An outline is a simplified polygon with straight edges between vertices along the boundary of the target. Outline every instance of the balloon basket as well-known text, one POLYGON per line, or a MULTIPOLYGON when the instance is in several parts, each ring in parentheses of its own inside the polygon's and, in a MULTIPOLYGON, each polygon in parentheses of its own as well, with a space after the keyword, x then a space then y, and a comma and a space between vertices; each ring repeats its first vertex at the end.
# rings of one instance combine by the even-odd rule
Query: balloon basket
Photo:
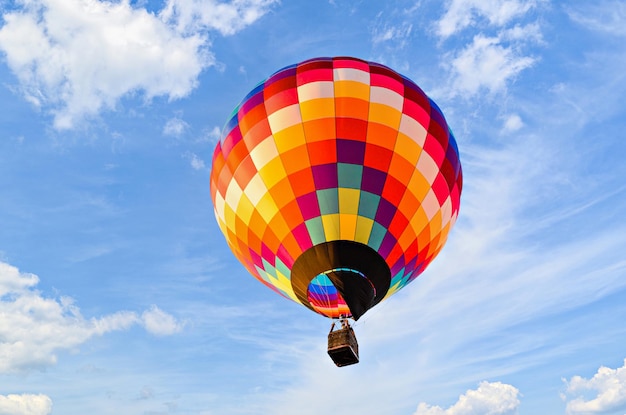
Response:
POLYGON ((335 323, 332 324, 331 330, 328 335, 328 353, 335 364, 339 367, 355 364, 359 362, 358 347, 357 339, 353 330, 348 324, 347 320, 341 320, 342 325, 340 329, 334 330, 335 323))

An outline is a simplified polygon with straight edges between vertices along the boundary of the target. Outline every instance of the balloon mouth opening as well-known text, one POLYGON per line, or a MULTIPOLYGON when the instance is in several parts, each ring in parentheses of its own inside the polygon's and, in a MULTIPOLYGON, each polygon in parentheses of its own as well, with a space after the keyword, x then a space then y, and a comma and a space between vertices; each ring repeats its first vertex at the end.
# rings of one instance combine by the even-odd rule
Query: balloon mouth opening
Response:
POLYGON ((357 242, 345 240, 335 240, 314 245, 301 254, 296 260, 291 270, 291 282, 293 290, 300 302, 310 309, 318 313, 331 318, 348 317, 358 320, 364 313, 383 299, 390 287, 391 277, 390 269, 386 262, 377 251, 367 245, 357 242))
POLYGON ((343 268, 335 268, 323 272, 314 277, 309 284, 307 291, 307 298, 309 303, 316 312, 331 318, 352 318, 352 313, 344 298, 332 281, 330 276, 342 275, 344 279, 348 275, 357 277, 371 286, 371 291, 375 298, 376 292, 376 288, 363 272, 358 270, 349 268, 341 267, 343 268))

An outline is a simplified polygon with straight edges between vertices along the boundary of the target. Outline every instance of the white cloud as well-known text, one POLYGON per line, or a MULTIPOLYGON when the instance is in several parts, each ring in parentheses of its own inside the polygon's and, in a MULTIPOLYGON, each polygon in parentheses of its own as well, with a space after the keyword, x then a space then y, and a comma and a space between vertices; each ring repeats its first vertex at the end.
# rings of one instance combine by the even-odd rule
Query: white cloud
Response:
POLYGON ((577 395, 582 392, 593 391, 596 397, 588 399, 583 396, 577 396, 567 402, 567 415, 584 415, 610 413, 620 410, 626 409, 626 358, 622 367, 616 369, 612 369, 607 367, 600 367, 596 374, 590 380, 579 376, 574 376, 567 383, 567 393, 570 395, 577 395))
POLYGON ((448 6, 444 15, 436 24, 436 32, 441 38, 446 38, 476 23, 477 19, 486 19, 490 25, 498 27, 504 26, 512 20, 523 15, 536 6, 537 1, 532 0, 528 1, 520 0, 452 0, 448 2, 448 6))
POLYGON ((543 44, 543 37, 538 23, 521 24, 513 22, 520 19, 543 0, 524 1, 520 0, 452 0, 448 4, 445 14, 437 23, 436 34, 444 39, 457 34, 467 27, 476 26, 471 42, 443 56, 442 66, 449 70, 451 85, 447 86, 445 95, 459 95, 472 96, 484 90, 492 93, 503 92, 509 84, 521 71, 535 64, 535 58, 528 56, 523 50, 532 44, 543 44))
POLYGON ((189 128, 189 125, 183 120, 177 117, 175 117, 168 120, 165 125, 163 129, 163 134, 168 136, 179 137, 189 128))
POLYGON ((206 168, 206 165, 204 161, 198 156, 194 153, 189 153, 185 155, 189 158, 189 159, 191 167, 195 170, 202 170, 206 168))
POLYGON ((0 32, 0 48, 5 54, 10 69, 18 76, 24 96, 41 106, 52 111, 56 128, 69 128, 86 116, 93 116, 103 109, 112 109, 120 97, 141 90, 147 98, 164 94, 172 99, 186 96, 195 85, 197 76, 203 68, 211 64, 212 58, 202 52, 203 39, 198 35, 183 37, 145 9, 135 9, 127 2, 105 2, 97 0, 35 0, 23 3, 24 9, 3 14, 5 23, 0 32))
POLYGON ((202 140, 202 141, 206 141, 209 143, 217 145, 217 143, 219 140, 221 136, 221 131, 220 127, 215 126, 210 130, 205 131, 205 135, 202 140))
POLYGON ((157 96, 167 96, 170 100, 186 96, 197 84, 197 78, 202 70, 214 64, 215 60, 208 49, 209 43, 206 30, 214 29, 226 34, 233 33, 258 19, 273 1, 234 1, 230 3, 217 3, 213 1, 198 1, 170 0, 159 15, 132 6, 129 1, 71 0, 22 0, 17 2, 20 8, 3 14, 4 24, 0 30, 0 50, 4 53, 7 64, 17 77, 25 99, 53 115, 56 129, 70 129, 84 119, 95 116, 101 111, 114 109, 120 98, 138 93, 147 99, 157 96))
POLYGON ((161 11, 160 16, 163 20, 172 24, 182 33, 194 33, 201 30, 211 29, 219 31, 222 35, 231 35, 251 24, 266 13, 271 5, 275 4, 279 0, 234 0, 228 3, 211 0, 168 0, 165 8, 161 11))
POLYGON ((524 124, 521 118, 518 114, 511 114, 507 116, 506 116, 504 120, 503 130, 506 132, 513 132, 517 131, 522 128, 524 124))
POLYGON ((33 274, 28 274, 26 273, 20 274, 17 269, 3 262, 0 262, 0 298, 1 298, 8 294, 24 290, 37 285, 39 281, 37 276, 33 274))
POLYGON ((7 395, 0 395, 0 415, 46 415, 52 413, 52 401, 48 396, 41 394, 36 395, 32 394, 11 394, 7 395))
POLYGON ((403 23, 386 24, 382 27, 374 28, 372 40, 374 45, 386 42, 393 42, 396 47, 400 48, 405 46, 411 35, 413 27, 410 22, 401 22, 403 23))
POLYGON ((424 403, 420 403, 414 415, 516 415, 520 402, 518 398, 519 390, 510 385, 497 382, 489 382, 483 381, 476 390, 468 390, 465 394, 460 396, 458 401, 453 405, 445 410, 438 406, 431 406, 424 403))
POLYGON ((171 315, 158 308, 156 305, 152 305, 150 309, 143 312, 141 318, 144 326, 147 331, 155 335, 170 335, 179 332, 182 328, 182 324, 171 315))
POLYGON ((516 41, 527 43, 532 43, 543 44, 543 36, 540 27, 536 22, 532 24, 524 25, 517 25, 511 28, 501 30, 499 35, 503 40, 516 41))
POLYGON ((497 93, 505 90, 508 82, 515 78, 521 71, 533 65, 534 59, 527 56, 523 56, 513 46, 505 46, 499 37, 488 37, 478 34, 469 45, 453 57, 448 65, 452 78, 451 95, 474 95, 485 89, 491 93, 497 93))
POLYGON ((20 273, 16 267, 0 262, 0 344, 0 373, 12 372, 33 369, 40 369, 56 363, 56 353, 61 350, 72 350, 92 337, 115 331, 125 330, 136 324, 142 325, 151 333, 161 335, 174 333, 180 326, 173 317, 154 306, 140 317, 134 312, 122 311, 98 318, 85 319, 74 304, 72 299, 67 297, 55 298, 45 298, 35 288, 39 281, 38 277, 32 274, 20 273))

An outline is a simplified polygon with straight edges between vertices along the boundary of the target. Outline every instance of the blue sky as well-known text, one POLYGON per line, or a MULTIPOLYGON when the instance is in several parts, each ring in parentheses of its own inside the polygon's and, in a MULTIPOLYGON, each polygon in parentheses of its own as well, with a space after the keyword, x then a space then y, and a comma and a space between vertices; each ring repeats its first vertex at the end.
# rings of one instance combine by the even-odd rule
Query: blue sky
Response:
POLYGON ((348 1, 184 0, 103 2, 98 0, 17 0, 0 4, 0 414, 191 414, 260 414, 381 413, 393 415, 575 415, 626 414, 626 226, 622 217, 626 207, 626 102, 626 5, 621 1, 481 0, 348 1), (361 364, 336 369, 325 352, 329 321, 272 293, 253 279, 231 255, 215 221, 209 191, 211 154, 230 112, 253 86, 281 67, 312 57, 348 55, 381 62, 412 78, 440 105, 457 137, 465 174, 460 216, 443 252, 415 282, 371 311, 355 325, 361 348, 361 364))

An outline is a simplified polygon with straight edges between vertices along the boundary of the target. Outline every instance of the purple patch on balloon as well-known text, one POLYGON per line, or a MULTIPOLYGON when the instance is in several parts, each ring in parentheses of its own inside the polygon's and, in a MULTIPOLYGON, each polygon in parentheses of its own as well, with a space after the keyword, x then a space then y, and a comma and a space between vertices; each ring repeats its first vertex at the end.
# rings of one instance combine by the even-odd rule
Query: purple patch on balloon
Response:
POLYGON ((336 162, 331 164, 326 164, 314 166, 311 167, 315 185, 317 190, 327 189, 332 188, 338 188, 338 179, 337 166, 336 162))
POLYGON ((362 184, 361 189, 377 195, 381 195, 383 190, 387 174, 377 169, 365 166, 364 165, 363 170, 362 184))
POLYGON ((395 237, 390 233, 386 233, 381 244, 380 248, 378 249, 378 253, 384 258, 386 258, 394 247, 396 245, 397 241, 395 237))
POLYGON ((398 208, 392 204, 384 198, 381 198, 378 207, 375 218, 375 221, 381 224, 383 227, 388 228, 398 208))
POLYGON ((365 142, 352 140, 342 139, 337 139, 337 152, 338 162, 361 165, 364 161, 365 151, 365 142))

